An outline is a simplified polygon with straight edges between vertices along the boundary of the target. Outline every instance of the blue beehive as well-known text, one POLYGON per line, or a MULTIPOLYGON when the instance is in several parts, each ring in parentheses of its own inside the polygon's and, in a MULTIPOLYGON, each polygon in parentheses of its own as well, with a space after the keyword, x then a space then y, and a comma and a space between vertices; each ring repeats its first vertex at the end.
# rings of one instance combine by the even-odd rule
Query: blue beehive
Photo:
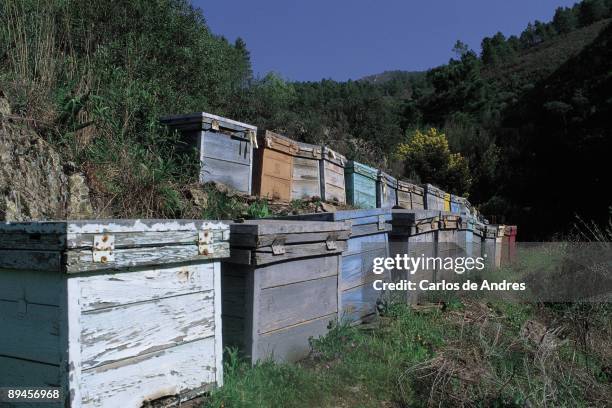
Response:
POLYGON ((284 217, 285 219, 315 221, 346 221, 352 225, 351 235, 347 245, 347 249, 343 252, 341 270, 338 280, 338 308, 339 318, 352 323, 366 320, 376 315, 377 302, 382 299, 383 293, 374 289, 373 284, 374 280, 380 279, 390 281, 390 274, 375 275, 372 271, 374 258, 388 256, 388 234, 391 229, 391 210, 383 209, 363 209, 361 210, 350 210, 331 213, 323 213, 307 214, 284 217))
POLYGON ((353 206, 365 209, 370 208, 376 208, 376 183, 378 175, 378 171, 373 168, 355 161, 349 161, 345 169, 345 176, 347 203, 353 206))
POLYGON ((462 212, 461 203, 459 199, 462 198, 451 193, 450 200, 450 211, 453 213, 457 213, 457 214, 462 212))
POLYGON ((380 170, 378 174, 377 187, 377 197, 376 208, 384 208, 391 209, 397 205, 397 179, 386 173, 380 170))

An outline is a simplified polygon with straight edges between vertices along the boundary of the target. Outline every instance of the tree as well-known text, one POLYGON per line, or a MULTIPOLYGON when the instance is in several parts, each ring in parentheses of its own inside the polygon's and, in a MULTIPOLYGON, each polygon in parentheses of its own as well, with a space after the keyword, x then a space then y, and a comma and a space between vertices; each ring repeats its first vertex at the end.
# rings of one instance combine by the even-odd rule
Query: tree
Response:
POLYGON ((572 31, 576 28, 577 24, 577 20, 575 15, 571 9, 560 7, 556 9, 554 17, 552 22, 553 26, 558 33, 563 34, 568 33, 572 31))
POLYGON ((586 26, 600 20, 606 16, 608 11, 605 3, 601 0, 584 0, 579 7, 579 21, 581 26, 586 26))
POLYGON ((426 131, 415 130, 406 142, 398 145, 396 151, 396 159, 404 163, 406 173, 409 177, 418 178, 424 182, 435 184, 455 194, 467 194, 472 183, 467 159, 456 153, 451 153, 446 135, 433 127, 426 131))
POLYGON ((460 59, 469 52, 470 52, 468 45, 459 40, 457 40, 452 50, 455 55, 456 55, 458 59, 460 59))

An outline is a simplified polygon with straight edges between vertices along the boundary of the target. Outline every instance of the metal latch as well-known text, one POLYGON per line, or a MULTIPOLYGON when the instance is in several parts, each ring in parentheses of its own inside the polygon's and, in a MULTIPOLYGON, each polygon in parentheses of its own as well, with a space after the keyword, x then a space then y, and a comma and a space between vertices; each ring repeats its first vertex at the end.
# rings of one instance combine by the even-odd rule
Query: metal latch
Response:
POLYGON ((211 255, 214 251, 213 245, 214 241, 213 238, 213 234, 211 230, 204 230, 198 232, 198 255, 211 255))
POLYGON ((115 239, 114 235, 104 234, 102 235, 95 235, 94 240, 92 254, 94 263, 104 263, 113 262, 115 258, 114 257, 115 239))
POLYGON ((272 242, 271 247, 273 255, 282 255, 286 253, 285 244, 284 240, 282 239, 276 239, 272 242))
POLYGON ((220 129, 220 125, 218 120, 216 119, 212 119, 211 124, 211 126, 212 130, 219 131, 220 129))
POLYGON ((254 130, 250 129, 247 132, 249 140, 254 148, 258 148, 258 143, 256 134, 254 130))
POLYGON ((385 228, 385 219, 384 215, 379 215, 378 218, 378 230, 384 230, 385 228))

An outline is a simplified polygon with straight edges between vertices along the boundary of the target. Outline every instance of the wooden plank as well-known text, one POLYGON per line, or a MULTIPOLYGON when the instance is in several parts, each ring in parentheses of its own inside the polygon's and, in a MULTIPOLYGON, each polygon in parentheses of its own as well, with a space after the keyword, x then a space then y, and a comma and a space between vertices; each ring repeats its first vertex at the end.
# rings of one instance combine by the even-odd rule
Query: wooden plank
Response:
POLYGON ((187 343, 165 350, 83 371, 82 378, 82 406, 87 408, 92 407, 140 407, 146 402, 166 396, 172 396, 194 390, 196 395, 211 389, 215 384, 215 366, 216 362, 215 347, 215 337, 211 337, 204 339, 187 343))
POLYGON ((317 318, 312 320, 264 334, 259 337, 256 349, 253 358, 254 362, 270 358, 275 361, 280 362, 293 362, 298 361, 308 356, 310 349, 309 338, 318 338, 325 335, 328 331, 329 322, 337 320, 337 314, 335 313, 329 315, 317 318))
POLYGON ((381 248, 386 248, 387 244, 387 233, 381 233, 377 234, 357 237, 349 239, 348 242, 347 249, 344 253, 344 255, 347 255, 355 253, 360 253, 366 251, 377 250, 381 248))
POLYGON ((200 182, 204 183, 212 181, 222 183, 239 191, 250 193, 251 178, 250 174, 251 170, 251 166, 207 157, 203 159, 200 177, 200 182))
POLYGON ((377 275, 373 273, 373 264, 374 258, 381 257, 383 258, 387 256, 388 251, 386 247, 378 249, 346 256, 344 254, 342 261, 342 268, 341 275, 339 279, 339 288, 342 292, 348 289, 370 283, 377 279, 383 279, 385 274, 377 275))
POLYGON ((240 138, 227 135, 222 133, 205 131, 203 135, 201 156, 205 162, 207 158, 212 158, 249 166, 251 162, 251 145, 250 141, 240 138))
MULTIPOLYGON (((152 246, 177 245, 188 244, 198 244, 198 233, 206 229, 205 227, 199 230, 183 231, 167 231, 135 232, 126 232, 108 233, 114 237, 115 243, 114 245, 116 249, 123 248, 132 248, 152 246)), ((85 234, 69 234, 67 241, 68 248, 72 249, 75 248, 93 248, 94 241, 94 237, 100 234, 83 233, 85 234)), ((213 241, 218 242, 223 241, 224 234, 222 229, 212 228, 211 231, 213 241)))
POLYGON ((210 124, 214 120, 218 121, 221 127, 239 131, 250 130, 257 131, 257 127, 249 124, 244 123, 234 120, 205 112, 195 112, 195 113, 176 115, 171 115, 160 118, 160 122, 167 125, 175 127, 185 126, 185 125, 194 123, 200 126, 204 123, 210 124))
POLYGON ((213 313, 214 317, 214 336, 215 370, 214 370, 216 386, 222 388, 224 379, 223 364, 223 351, 222 328, 222 300, 221 277, 221 267, 219 262, 214 263, 214 264, 214 287, 213 291, 214 301, 214 309, 213 313))
MULTIPOLYGON (((6 356, 0 355, 0 384, 5 387, 59 387, 60 383, 59 374, 59 367, 55 365, 51 365, 42 363, 14 358, 6 356)), ((17 405, 21 407, 25 405, 21 404, 17 405)), ((35 405, 40 407, 40 404, 35 405)))
POLYGON ((17 232, 3 232, 0 227, 0 249, 20 249, 37 250, 50 251, 59 250, 65 247, 66 242, 64 233, 58 234, 55 233, 51 234, 31 233, 17 232))
MULTIPOLYGON (((195 220, 157 219, 127 219, 123 220, 117 219, 107 220, 70 221, 64 222, 66 230, 68 234, 68 247, 75 247, 76 245, 73 241, 78 238, 78 234, 94 234, 111 233, 116 234, 125 233, 144 232, 148 233, 163 232, 174 233, 180 231, 195 231, 206 230, 227 229, 228 225, 220 221, 195 220)), ((32 227, 40 231, 43 229, 42 223, 33 223, 32 227)))
POLYGON ((259 291, 259 308, 256 312, 259 319, 257 329, 258 334, 265 333, 320 317, 329 315, 337 312, 337 276, 330 277, 265 289, 259 291), (295 299, 317 299, 317 302, 299 302, 295 299))
POLYGON ((22 300, 18 302, 8 301, 0 301, 0 354, 11 357, 30 360, 47 364, 60 365, 59 324, 59 308, 55 306, 29 304, 22 300))
POLYGON ((283 200, 290 200, 291 196, 291 181, 293 169, 293 159, 290 155, 268 149, 264 149, 261 166, 262 166, 260 185, 258 192, 260 196, 283 200))
POLYGON ((344 230, 350 230, 350 226, 342 222, 291 221, 266 219, 261 219, 257 220, 247 220, 242 223, 235 223, 230 225, 230 241, 233 234, 237 233, 258 235, 259 236, 275 234, 312 233, 310 232, 332 232, 344 230))
POLYGON ((213 289, 214 262, 177 266, 171 266, 133 271, 109 273, 74 277, 79 281, 80 292, 78 295, 83 311, 93 310, 140 302, 144 302, 168 297, 198 292, 209 291, 213 289))
POLYGON ((284 240, 285 244, 291 244, 326 241, 331 236, 335 237, 338 240, 346 240, 352 235, 351 231, 343 230, 335 233, 327 232, 298 233, 292 234, 273 234, 260 236, 249 234, 233 233, 231 237, 232 245, 238 247, 242 246, 249 247, 259 247, 271 245, 275 240, 282 239, 284 240))
POLYGON ((66 271, 69 273, 76 273, 88 271, 105 270, 113 270, 136 267, 169 264, 173 263, 203 261, 225 257, 229 256, 229 243, 225 242, 220 242, 213 245, 213 255, 199 255, 197 245, 186 245, 119 249, 113 250, 114 257, 114 261, 109 261, 105 263, 93 263, 92 250, 75 250, 69 251, 66 255, 66 271))
POLYGON ((0 252, 0 274, 2 269, 24 270, 39 271, 60 271, 62 265, 60 252, 56 251, 40 251, 18 250, 2 250, 0 252))
POLYGON ((59 306, 60 302, 59 296, 61 281, 61 273, 57 270, 54 272, 26 270, 10 270, 0 270, 0 300, 15 301, 24 301, 27 303, 34 303, 59 306))
POLYGON ((252 256, 252 261, 254 265, 264 265, 270 263, 284 261, 288 260, 313 256, 327 255, 331 255, 343 252, 346 248, 346 241, 336 241, 335 245, 336 249, 329 249, 325 242, 319 243, 313 243, 290 245, 285 245, 285 253, 278 255, 273 254, 271 247, 265 247, 255 250, 252 256))
POLYGON ((291 199, 300 199, 312 197, 321 197, 320 185, 319 164, 318 160, 294 157, 293 162, 292 187, 291 199))
POLYGON ((328 201, 336 200, 340 203, 346 203, 346 197, 344 167, 322 159, 321 164, 321 192, 323 200, 328 201))
POLYGON ((161 299, 150 302, 146 302, 84 312, 81 317, 82 370, 104 365, 155 351, 173 347, 179 344, 215 335, 214 318, 214 291, 207 291, 161 299))
POLYGON ((338 275, 337 264, 337 256, 325 256, 321 257, 310 258, 292 261, 290 266, 286 263, 277 263, 258 268, 256 272, 259 276, 260 288, 262 289, 321 278, 338 275))
POLYGON ((382 298, 383 292, 375 290, 372 284, 366 284, 362 286, 355 287, 346 291, 342 292, 342 309, 339 313, 339 318, 341 321, 352 322, 358 322, 369 316, 376 315, 377 311, 377 301, 382 298))

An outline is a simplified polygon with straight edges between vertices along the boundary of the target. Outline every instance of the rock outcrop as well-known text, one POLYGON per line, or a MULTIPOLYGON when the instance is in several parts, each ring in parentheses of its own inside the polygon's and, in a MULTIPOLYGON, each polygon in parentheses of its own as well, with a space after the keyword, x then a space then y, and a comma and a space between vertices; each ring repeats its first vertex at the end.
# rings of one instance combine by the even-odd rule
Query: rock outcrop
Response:
POLYGON ((89 197, 89 190, 82 175, 75 173, 66 175, 60 156, 51 145, 30 129, 13 124, 0 113, 0 221, 18 221, 89 218, 94 215, 89 197))

